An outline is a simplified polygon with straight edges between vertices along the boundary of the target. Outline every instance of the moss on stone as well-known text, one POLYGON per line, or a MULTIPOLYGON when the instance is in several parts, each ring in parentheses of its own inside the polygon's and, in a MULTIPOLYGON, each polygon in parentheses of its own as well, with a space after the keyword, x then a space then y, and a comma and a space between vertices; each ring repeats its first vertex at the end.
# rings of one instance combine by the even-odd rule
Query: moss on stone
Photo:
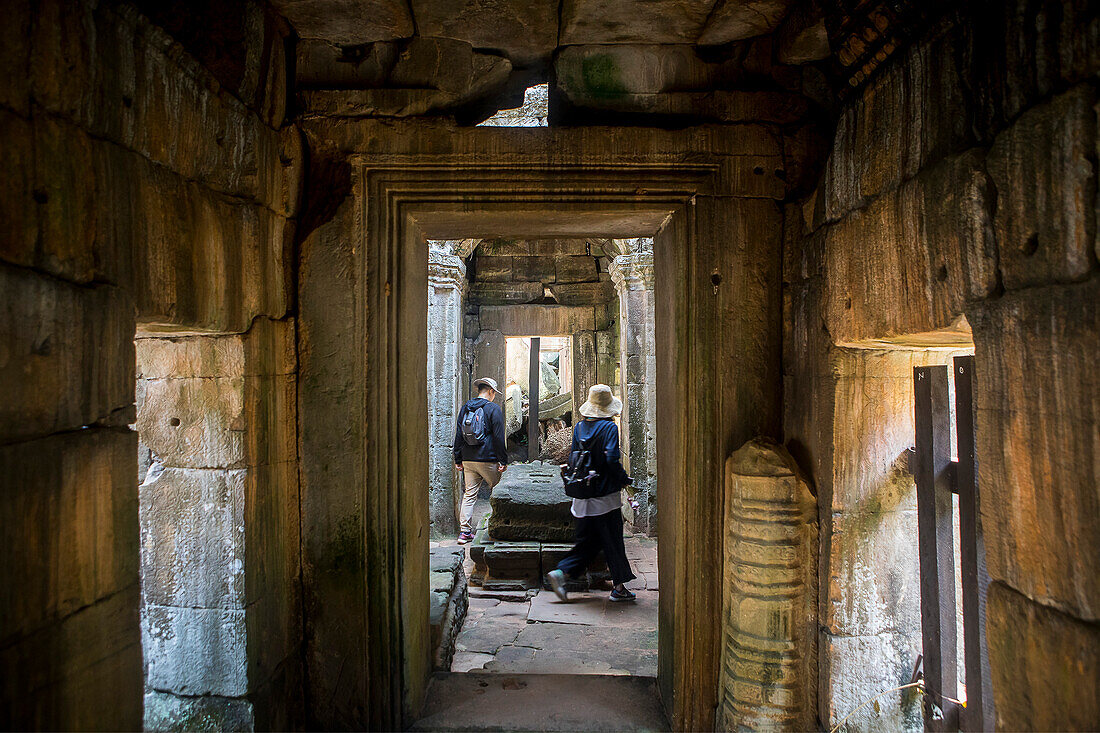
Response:
POLYGON ((596 54, 583 59, 581 68, 583 85, 585 90, 591 97, 603 99, 615 98, 626 94, 627 90, 620 77, 620 71, 616 64, 615 60, 610 54, 596 54))

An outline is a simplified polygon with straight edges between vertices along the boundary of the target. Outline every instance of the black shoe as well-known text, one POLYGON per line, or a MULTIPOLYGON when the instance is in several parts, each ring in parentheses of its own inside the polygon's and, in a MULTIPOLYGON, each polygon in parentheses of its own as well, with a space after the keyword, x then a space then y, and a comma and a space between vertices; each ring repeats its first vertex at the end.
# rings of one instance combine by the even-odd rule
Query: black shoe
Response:
POLYGON ((609 600, 615 602, 619 602, 632 601, 636 599, 636 595, 624 587, 623 589, 612 589, 609 600))

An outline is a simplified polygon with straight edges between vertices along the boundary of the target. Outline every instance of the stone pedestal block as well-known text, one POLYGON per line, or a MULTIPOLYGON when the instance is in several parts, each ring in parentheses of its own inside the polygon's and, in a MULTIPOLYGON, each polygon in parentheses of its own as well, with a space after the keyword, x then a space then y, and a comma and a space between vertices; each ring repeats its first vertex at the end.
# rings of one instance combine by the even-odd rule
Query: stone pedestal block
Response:
POLYGON ((537 464, 511 466, 494 489, 490 500, 492 511, 488 526, 489 535, 495 540, 515 541, 570 542, 574 535, 573 517, 570 512, 571 501, 564 492, 558 466, 537 464))
POLYGON ((816 502, 787 450, 767 439, 758 438, 746 444, 729 458, 726 465, 725 537, 722 617, 724 624, 720 677, 720 724, 724 730, 760 729, 808 730, 814 727, 816 715, 816 585, 817 543, 816 502))

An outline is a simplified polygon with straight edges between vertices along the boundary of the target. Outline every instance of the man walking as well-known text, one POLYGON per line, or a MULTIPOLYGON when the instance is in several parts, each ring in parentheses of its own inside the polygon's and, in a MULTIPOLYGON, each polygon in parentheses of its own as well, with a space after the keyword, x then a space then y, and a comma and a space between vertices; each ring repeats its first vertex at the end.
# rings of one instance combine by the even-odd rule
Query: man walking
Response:
POLYGON ((614 585, 609 600, 618 602, 635 600, 635 594, 625 588, 625 584, 636 577, 631 570, 624 545, 621 488, 633 482, 620 463, 619 429, 614 420, 622 411, 622 402, 613 396, 610 386, 599 384, 590 389, 587 401, 577 409, 583 420, 574 425, 571 454, 575 456, 582 450, 590 455, 593 476, 589 481, 591 498, 573 498, 571 512, 576 519, 576 544, 554 570, 547 574, 547 582, 562 601, 569 599, 564 585, 567 577, 579 577, 602 548, 614 585))
POLYGON ((496 381, 488 377, 475 380, 474 385, 478 390, 478 397, 467 401, 459 411, 453 449, 456 468, 463 475, 465 488, 460 510, 460 531, 458 542, 463 545, 473 539, 472 515, 480 487, 484 482, 490 489, 497 484, 506 468, 508 459, 505 429, 505 418, 502 410, 494 401, 499 389, 496 381))

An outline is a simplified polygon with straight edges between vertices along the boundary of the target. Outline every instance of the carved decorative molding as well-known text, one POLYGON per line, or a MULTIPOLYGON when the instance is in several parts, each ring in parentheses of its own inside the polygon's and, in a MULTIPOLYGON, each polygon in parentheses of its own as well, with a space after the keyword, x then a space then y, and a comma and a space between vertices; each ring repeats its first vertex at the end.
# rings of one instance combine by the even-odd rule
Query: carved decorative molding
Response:
POLYGON ((429 249, 428 256, 428 282, 430 286, 441 288, 464 288, 466 284, 466 268, 462 258, 438 249, 429 249))
POLYGON ((632 254, 620 255, 613 260, 609 268, 609 272, 618 292, 634 290, 654 290, 654 261, 652 252, 640 251, 632 254))

